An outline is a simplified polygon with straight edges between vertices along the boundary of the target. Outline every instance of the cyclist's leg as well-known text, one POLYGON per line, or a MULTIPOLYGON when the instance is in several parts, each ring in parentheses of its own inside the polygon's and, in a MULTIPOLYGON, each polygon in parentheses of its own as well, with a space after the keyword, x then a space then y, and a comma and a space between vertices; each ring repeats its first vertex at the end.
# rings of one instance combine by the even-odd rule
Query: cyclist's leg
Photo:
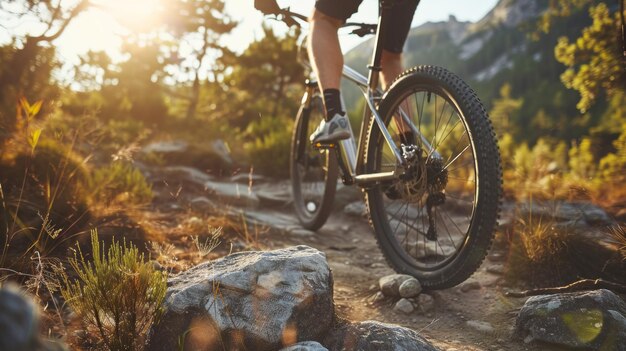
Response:
MULTIPOLYGON (((381 76, 384 90, 390 86, 393 81, 401 74, 404 68, 402 61, 402 53, 408 34, 415 11, 419 3, 419 0, 406 0, 394 4, 389 14, 395 21, 387 22, 388 26, 385 30, 385 36, 383 39, 383 51, 381 63, 382 69, 381 76)), ((416 139, 410 132, 410 128, 402 119, 399 115, 395 115, 395 120, 399 131, 402 135, 403 142, 414 144, 416 139)), ((406 105, 403 109, 406 114, 411 118, 411 109, 406 105)))
POLYGON ((309 37, 309 51, 313 67, 317 75, 325 106, 325 120, 310 137, 312 143, 329 143, 350 137, 349 124, 341 102, 340 87, 341 75, 343 67, 343 60, 337 32, 342 23, 356 11, 362 0, 346 0, 342 1, 332 0, 316 0, 315 10, 310 20, 311 24, 311 29, 309 37))
POLYGON ((401 52, 393 52, 383 49, 381 60, 381 66, 382 68, 381 77, 383 89, 386 90, 390 86, 394 79, 402 73, 403 69, 403 57, 401 52))
MULTIPOLYGON (((343 21, 325 14, 319 10, 315 9, 310 19, 311 24, 308 44, 309 48, 309 53, 313 68, 318 78, 320 90, 324 92, 328 89, 339 90, 342 70, 343 66, 343 56, 341 50, 337 32, 343 21)), ((331 119, 332 115, 326 117, 331 119)), ((324 104, 328 104, 327 100, 324 104)))

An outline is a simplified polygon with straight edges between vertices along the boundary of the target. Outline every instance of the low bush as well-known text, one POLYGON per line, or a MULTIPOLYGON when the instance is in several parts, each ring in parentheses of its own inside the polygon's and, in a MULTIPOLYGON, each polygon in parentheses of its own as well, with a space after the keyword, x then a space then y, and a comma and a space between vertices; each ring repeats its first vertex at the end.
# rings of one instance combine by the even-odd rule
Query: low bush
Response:
POLYGON ((153 197, 151 186, 140 171, 127 161, 117 161, 93 171, 90 183, 90 190, 92 193, 93 201, 109 204, 117 202, 122 202, 126 204, 142 204, 150 201, 153 197))
POLYGON ((120 350, 129 351, 141 349, 149 328, 162 314, 162 303, 165 297, 167 276, 164 272, 156 271, 151 262, 147 262, 144 257, 133 244, 121 243, 113 240, 107 251, 101 246, 96 230, 91 233, 91 243, 92 261, 88 260, 79 247, 69 263, 78 276, 74 280, 63 274, 61 292, 64 299, 85 324, 90 332, 98 334, 102 345, 109 350, 120 350))
POLYGON ((255 171, 265 175, 280 177, 287 177, 289 174, 289 164, 292 124, 289 120, 278 118, 264 118, 253 123, 247 129, 246 134, 252 136, 252 140, 244 144, 245 151, 250 164, 253 166, 255 171))

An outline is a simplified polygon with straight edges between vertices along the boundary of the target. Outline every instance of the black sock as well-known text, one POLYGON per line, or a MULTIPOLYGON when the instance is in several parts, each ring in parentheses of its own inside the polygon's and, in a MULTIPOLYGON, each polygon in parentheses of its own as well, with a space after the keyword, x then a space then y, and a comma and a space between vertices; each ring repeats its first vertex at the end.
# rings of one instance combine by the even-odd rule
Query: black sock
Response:
POLYGON ((339 89, 324 89, 323 94, 323 98, 326 110, 326 120, 330 120, 334 115, 338 113, 344 115, 341 104, 341 97, 339 89))

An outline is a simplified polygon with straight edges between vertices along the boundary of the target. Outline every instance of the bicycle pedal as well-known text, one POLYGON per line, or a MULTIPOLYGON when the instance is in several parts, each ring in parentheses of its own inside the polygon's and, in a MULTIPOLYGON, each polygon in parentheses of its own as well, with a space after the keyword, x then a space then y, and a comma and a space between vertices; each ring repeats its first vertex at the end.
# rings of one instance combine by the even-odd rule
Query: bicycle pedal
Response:
POLYGON ((337 148, 335 143, 325 143, 317 142, 312 145, 317 149, 321 150, 325 150, 337 148))

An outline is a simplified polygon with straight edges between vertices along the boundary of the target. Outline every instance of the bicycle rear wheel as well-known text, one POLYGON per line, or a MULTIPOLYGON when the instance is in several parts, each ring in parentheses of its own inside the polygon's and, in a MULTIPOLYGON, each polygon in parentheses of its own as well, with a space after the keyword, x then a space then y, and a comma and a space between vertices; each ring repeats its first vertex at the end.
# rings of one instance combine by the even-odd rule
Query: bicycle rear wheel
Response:
MULTIPOLYGON (((376 185, 366 190, 366 197, 371 223, 374 228, 380 248, 390 265, 399 272, 415 276, 426 289, 443 289, 459 284, 475 272, 483 260, 492 241, 500 207, 501 187, 500 157, 493 130, 484 107, 471 88, 455 75, 442 68, 430 66, 419 66, 406 72, 395 81, 380 103, 379 112, 396 144, 412 145, 411 168, 401 179, 376 185), (398 123, 403 113, 423 135, 407 134, 407 123, 398 123)), ((369 125, 366 155, 366 173, 391 171, 397 166, 397 162, 376 124, 369 125)))
POLYGON ((322 100, 319 95, 314 95, 308 107, 302 106, 298 113, 292 139, 290 165, 294 207, 298 218, 304 228, 311 230, 316 230, 323 226, 331 212, 338 179, 338 165, 335 152, 328 150, 318 150, 311 145, 309 137, 324 118, 324 109, 322 100))

